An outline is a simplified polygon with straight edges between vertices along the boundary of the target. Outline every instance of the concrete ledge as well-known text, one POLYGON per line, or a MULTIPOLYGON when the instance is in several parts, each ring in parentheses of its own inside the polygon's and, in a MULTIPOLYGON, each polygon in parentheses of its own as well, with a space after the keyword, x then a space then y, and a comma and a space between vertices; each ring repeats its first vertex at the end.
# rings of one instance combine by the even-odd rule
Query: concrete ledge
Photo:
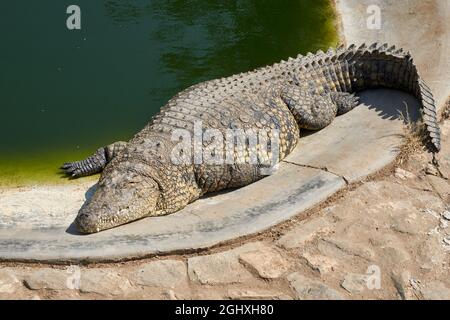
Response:
POLYGON ((398 152, 404 130, 398 111, 409 105, 409 114, 416 118, 417 102, 410 95, 390 90, 374 90, 361 95, 362 104, 352 111, 338 118, 327 128, 303 138, 296 151, 280 164, 280 169, 273 175, 246 187, 201 199, 177 213, 168 216, 148 218, 110 230, 91 235, 78 235, 70 225, 82 204, 92 193, 93 185, 76 183, 74 185, 10 190, 0 193, 0 259, 5 260, 59 262, 100 261, 117 261, 165 253, 187 252, 210 247, 240 237, 260 232, 303 212, 322 201, 346 185, 345 180, 354 181, 374 172, 390 162, 398 152), (318 168, 326 167, 329 172, 318 168))
MULTIPOLYGON (((117 228, 92 235, 82 236, 73 232, 72 228, 67 229, 60 226, 43 228, 38 224, 29 228, 20 227, 4 228, 0 231, 0 257, 4 260, 17 260, 59 262, 64 261, 113 261, 141 257, 165 252, 188 251, 204 248, 238 237, 262 231, 295 215, 323 200, 344 186, 344 182, 340 177, 321 171, 284 163, 276 174, 244 188, 199 200, 181 211, 165 217, 148 218, 117 228)), ((72 218, 77 214, 75 210, 70 217, 72 218)))

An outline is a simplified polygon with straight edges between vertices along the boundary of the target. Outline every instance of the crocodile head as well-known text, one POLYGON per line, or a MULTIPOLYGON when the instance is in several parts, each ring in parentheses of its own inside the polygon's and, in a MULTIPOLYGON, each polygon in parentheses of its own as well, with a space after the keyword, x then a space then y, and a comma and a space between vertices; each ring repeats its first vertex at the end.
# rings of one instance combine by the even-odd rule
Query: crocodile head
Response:
POLYGON ((156 212, 156 207, 160 192, 157 183, 150 177, 149 173, 151 169, 150 166, 138 161, 128 159, 120 161, 114 161, 106 167, 98 184, 97 189, 91 199, 90 198, 80 210, 74 224, 81 233, 94 233, 134 221, 150 215, 156 212))

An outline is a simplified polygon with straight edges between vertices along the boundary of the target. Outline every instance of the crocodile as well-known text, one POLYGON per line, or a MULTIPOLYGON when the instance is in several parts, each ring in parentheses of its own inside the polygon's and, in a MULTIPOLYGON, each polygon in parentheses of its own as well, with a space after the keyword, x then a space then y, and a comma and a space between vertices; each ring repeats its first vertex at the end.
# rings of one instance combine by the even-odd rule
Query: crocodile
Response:
POLYGON ((264 169, 271 168, 290 153, 296 146, 300 137, 300 130, 319 130, 330 124, 334 118, 351 110, 359 104, 357 93, 363 90, 382 87, 400 90, 413 94, 419 101, 423 125, 426 130, 425 143, 432 154, 440 151, 440 133, 433 94, 418 72, 410 53, 389 44, 351 45, 302 55, 251 71, 194 85, 177 94, 167 102, 145 127, 128 142, 117 142, 99 149, 91 156, 84 160, 63 164, 62 169, 73 178, 101 173, 97 188, 92 197, 81 208, 75 220, 75 224, 80 233, 89 234, 108 229, 146 217, 164 215, 176 212, 205 194, 226 189, 243 187, 269 175, 264 169), (198 154, 216 155, 216 150, 223 151, 223 147, 212 147, 214 139, 205 139, 192 144, 192 149, 179 149, 180 137, 174 137, 173 133, 178 130, 192 134, 205 131, 212 128, 224 134, 222 140, 231 144, 231 149, 227 149, 232 161, 225 162, 179 161, 175 160, 196 158, 189 152, 197 146, 204 149, 198 154), (245 138, 243 143, 239 144, 236 137, 227 135, 229 130, 236 130, 242 133, 254 130, 266 130, 268 139, 257 139, 256 145, 245 138), (275 142, 276 147, 262 147, 264 141, 275 142), (249 161, 256 149, 257 161, 249 161), (268 158, 272 159, 277 152, 276 160, 267 162, 268 158))

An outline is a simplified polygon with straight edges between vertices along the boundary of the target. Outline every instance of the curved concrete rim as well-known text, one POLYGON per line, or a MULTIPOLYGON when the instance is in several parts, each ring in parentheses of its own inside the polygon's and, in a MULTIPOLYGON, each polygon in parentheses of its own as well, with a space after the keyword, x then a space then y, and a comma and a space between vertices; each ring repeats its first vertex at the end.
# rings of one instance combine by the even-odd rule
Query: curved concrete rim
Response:
MULTIPOLYGON (((347 114, 338 118, 328 127, 316 133, 303 137, 295 151, 282 162, 277 173, 247 187, 201 199, 177 213, 163 217, 148 218, 117 228, 92 235, 83 236, 76 234, 70 226, 80 206, 92 193, 92 183, 80 182, 65 186, 49 186, 8 190, 0 190, 0 260, 17 261, 34 261, 54 263, 119 261, 155 255, 195 251, 208 248, 241 237, 261 232, 294 216, 302 215, 306 209, 313 207, 350 183, 357 181, 383 168, 395 159, 403 142, 404 126, 400 113, 406 114, 406 109, 413 120, 418 118, 418 102, 410 95, 390 90, 373 90, 361 93, 361 105, 347 114)), ((367 8, 374 1, 366 0, 335 0, 342 17, 343 35, 347 42, 388 42, 412 49, 419 70, 435 92, 438 107, 442 107, 449 93, 447 74, 450 68, 449 42, 450 38, 450 5, 445 1, 411 0, 407 4, 398 2, 389 4, 389 9, 384 8, 387 4, 377 1, 385 13, 383 30, 368 32, 366 27, 367 8), (417 19, 403 18, 405 10, 418 7, 430 6, 428 11, 417 11, 417 19), (425 42, 423 36, 433 30, 440 30, 435 44, 432 37, 422 47, 416 44, 425 42), (419 27, 426 25, 423 32, 413 32, 419 27)))
POLYGON ((244 188, 200 199, 175 214, 162 217, 152 217, 92 235, 78 235, 70 225, 86 197, 90 197, 95 186, 89 188, 90 184, 50 188, 46 190, 10 190, 0 194, 3 212, 0 224, 0 258, 4 260, 49 262, 53 263, 118 261, 171 253, 190 252, 211 247, 237 238, 261 232, 293 217, 304 214, 305 210, 319 203, 347 185, 382 168, 396 157, 403 140, 404 127, 401 113, 405 113, 407 107, 413 120, 417 118, 418 103, 414 97, 393 90, 374 90, 361 93, 361 105, 347 114, 337 118, 328 128, 302 138, 297 148, 280 165, 276 173, 244 188), (47 199, 45 205, 35 206, 43 199, 47 199), (70 194, 79 194, 75 201, 70 194))

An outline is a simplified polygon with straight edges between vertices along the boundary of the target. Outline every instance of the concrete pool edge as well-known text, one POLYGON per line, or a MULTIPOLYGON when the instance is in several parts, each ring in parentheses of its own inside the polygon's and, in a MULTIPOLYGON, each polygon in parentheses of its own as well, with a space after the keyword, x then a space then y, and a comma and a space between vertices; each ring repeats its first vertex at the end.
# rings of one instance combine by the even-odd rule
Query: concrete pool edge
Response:
MULTIPOLYGON (((69 225, 77 213, 77 209, 92 192, 88 185, 64 189, 42 191, 35 199, 37 191, 32 189, 28 191, 31 202, 23 204, 27 196, 27 192, 17 193, 10 213, 2 218, 5 223, 0 224, 0 260, 55 263, 100 262, 120 261, 157 255, 194 252, 264 231, 280 223, 301 215, 346 186, 348 182, 354 182, 381 169, 395 159, 403 140, 404 126, 398 111, 407 106, 417 111, 417 102, 412 96, 392 90, 373 90, 361 93, 361 105, 351 112, 336 119, 330 126, 319 132, 301 139, 299 147, 283 161, 278 172, 258 182, 243 188, 198 200, 179 212, 168 216, 148 218, 117 228, 86 236, 77 235, 69 225), (19 205, 25 210, 43 199, 53 204, 34 211, 29 209, 28 214, 17 215, 19 205), (70 196, 73 191, 78 197, 77 201, 61 200, 66 195, 70 196), (365 134, 356 134, 363 129, 365 134)), ((3 193, 0 197, 2 204, 15 197, 11 195, 5 198, 3 193)), ((417 118, 417 113, 412 113, 413 118, 417 118)))

